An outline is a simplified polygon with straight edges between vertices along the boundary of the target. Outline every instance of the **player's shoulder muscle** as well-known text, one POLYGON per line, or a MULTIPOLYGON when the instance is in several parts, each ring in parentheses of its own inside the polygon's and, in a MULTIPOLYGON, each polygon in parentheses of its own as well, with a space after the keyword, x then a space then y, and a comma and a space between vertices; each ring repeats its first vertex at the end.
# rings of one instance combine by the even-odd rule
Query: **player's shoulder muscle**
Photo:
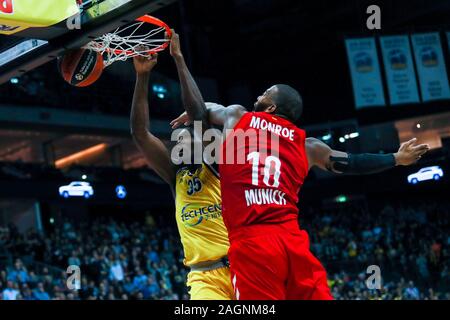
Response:
POLYGON ((330 147, 320 140, 315 138, 308 137, 305 141, 305 147, 310 166, 311 167, 315 165, 318 165, 323 164, 324 160, 329 156, 332 150, 330 147))
POLYGON ((244 106, 237 104, 232 104, 234 105, 229 105, 227 108, 227 114, 238 116, 240 115, 241 116, 248 111, 246 109, 244 106))
POLYGON ((239 121, 242 117, 247 111, 245 107, 241 105, 235 104, 233 105, 229 105, 226 109, 226 116, 227 118, 226 123, 226 127, 231 129, 234 128, 239 121))

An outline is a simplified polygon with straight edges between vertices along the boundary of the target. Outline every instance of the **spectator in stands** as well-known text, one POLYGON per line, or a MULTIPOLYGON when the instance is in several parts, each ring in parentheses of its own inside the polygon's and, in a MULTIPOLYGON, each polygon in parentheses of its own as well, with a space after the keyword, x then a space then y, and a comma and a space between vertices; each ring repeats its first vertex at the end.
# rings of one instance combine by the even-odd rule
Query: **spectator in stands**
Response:
POLYGON ((21 292, 22 292, 22 296, 23 300, 34 300, 34 297, 32 292, 28 284, 23 284, 21 292))
POLYGON ((145 299, 153 298, 154 299, 157 297, 160 292, 160 288, 153 276, 149 276, 151 277, 148 277, 147 283, 143 289, 143 294, 145 299))
POLYGON ((131 279, 131 277, 127 276, 125 280, 124 287, 125 292, 129 294, 133 293, 135 290, 136 289, 131 279))
POLYGON ((50 300, 50 298, 49 294, 45 291, 44 286, 45 285, 41 282, 40 281, 37 285, 37 287, 34 291, 33 289, 33 295, 36 300, 50 300))
POLYGON ((151 263, 159 263, 160 261, 159 256, 157 251, 158 249, 156 246, 155 250, 151 247, 153 246, 149 246, 148 249, 147 258, 148 256, 148 262, 151 263))
POLYGON ((18 285, 14 283, 15 282, 9 280, 7 283, 6 288, 2 291, 4 301, 5 300, 16 300, 18 295, 19 295, 18 285))
POLYGON ((81 265, 81 263, 80 259, 79 259, 76 251, 74 250, 73 250, 71 255, 68 260, 68 265, 72 265, 79 266, 81 265))
POLYGON ((419 291, 417 287, 415 287, 413 281, 409 281, 408 287, 405 290, 405 294, 404 292, 405 299, 412 300, 418 300, 420 297, 419 291))
POLYGON ((136 275, 133 279, 133 286, 138 290, 143 290, 147 282, 147 277, 144 273, 142 269, 138 268, 136 268, 136 272, 135 270, 136 275))
POLYGON ((427 263, 427 261, 424 255, 422 254, 421 254, 417 257, 416 262, 416 264, 420 275, 423 279, 427 280, 429 277, 429 273, 427 263))
POLYGON ((109 270, 109 279, 113 281, 118 281, 120 282, 124 280, 124 269, 120 260, 116 257, 114 257, 110 265, 109 270))
POLYGON ((28 279, 28 283, 33 286, 38 282, 38 277, 35 273, 34 270, 30 270, 29 272, 28 279))
POLYGON ((21 260, 17 259, 15 262, 14 267, 9 273, 8 271, 7 279, 11 281, 22 283, 24 283, 28 281, 28 274, 26 269, 23 265, 21 260))

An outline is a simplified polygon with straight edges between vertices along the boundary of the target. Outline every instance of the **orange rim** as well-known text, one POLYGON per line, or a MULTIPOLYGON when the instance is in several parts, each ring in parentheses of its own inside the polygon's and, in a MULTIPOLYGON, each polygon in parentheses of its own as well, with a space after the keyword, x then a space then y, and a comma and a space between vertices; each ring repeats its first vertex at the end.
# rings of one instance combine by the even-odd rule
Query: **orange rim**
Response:
MULTIPOLYGON (((138 21, 143 22, 154 25, 155 26, 164 28, 169 38, 169 40, 172 36, 172 31, 168 25, 166 23, 159 19, 149 15, 145 15, 135 20, 138 21)), ((166 42, 157 47, 152 49, 148 51, 148 54, 154 54, 161 51, 165 50, 168 46, 170 41, 166 41, 166 42)), ((126 50, 114 49, 113 51, 115 55, 125 54, 130 56, 134 54, 135 52, 131 50, 126 50)))

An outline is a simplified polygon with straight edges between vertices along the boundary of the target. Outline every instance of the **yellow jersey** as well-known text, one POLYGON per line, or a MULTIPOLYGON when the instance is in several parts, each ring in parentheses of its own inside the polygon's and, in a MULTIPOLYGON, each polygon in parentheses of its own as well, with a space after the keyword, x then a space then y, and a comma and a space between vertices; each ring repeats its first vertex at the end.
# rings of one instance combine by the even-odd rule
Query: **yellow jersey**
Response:
POLYGON ((209 166, 203 163, 193 174, 186 168, 181 169, 177 172, 176 177, 175 191, 176 197, 176 219, 185 256, 184 263, 187 266, 194 265, 198 263, 217 260, 227 255, 229 247, 228 233, 223 221, 221 200, 220 181, 218 177, 209 166))

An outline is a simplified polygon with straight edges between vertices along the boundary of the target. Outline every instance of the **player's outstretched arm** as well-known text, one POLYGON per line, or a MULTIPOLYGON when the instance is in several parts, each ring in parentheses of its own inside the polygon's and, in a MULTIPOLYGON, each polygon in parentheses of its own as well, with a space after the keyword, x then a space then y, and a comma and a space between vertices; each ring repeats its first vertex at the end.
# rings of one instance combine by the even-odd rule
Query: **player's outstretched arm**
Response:
POLYGON ((208 124, 208 120, 207 109, 199 88, 187 66, 181 51, 179 36, 173 29, 172 31, 172 36, 170 40, 170 53, 174 60, 177 68, 180 84, 181 85, 182 101, 185 109, 191 120, 196 121, 202 121, 205 128, 208 124))
POLYGON ((169 152, 161 140, 155 136, 150 131, 150 124, 148 100, 149 77, 151 71, 157 62, 157 55, 150 58, 140 57, 134 57, 134 64, 136 71, 136 83, 133 100, 130 119, 131 133, 139 149, 145 157, 150 167, 165 181, 172 186, 175 179, 175 171, 170 157, 169 152))
POLYGON ((324 170, 330 171, 335 173, 359 175, 376 173, 384 171, 400 165, 407 166, 415 163, 429 150, 429 146, 425 144, 418 145, 416 138, 402 144, 397 153, 389 154, 351 154, 334 150, 320 140, 313 138, 306 138, 306 149, 310 168, 316 166, 324 170))
MULTIPOLYGON (((207 108, 208 118, 209 123, 218 126, 222 126, 226 129, 232 129, 247 111, 243 106, 239 105, 231 105, 227 107, 216 103, 206 102, 205 104, 207 108)), ((171 121, 171 125, 174 130, 184 124, 185 125, 190 125, 192 122, 192 120, 186 112, 185 112, 177 118, 171 121)))

